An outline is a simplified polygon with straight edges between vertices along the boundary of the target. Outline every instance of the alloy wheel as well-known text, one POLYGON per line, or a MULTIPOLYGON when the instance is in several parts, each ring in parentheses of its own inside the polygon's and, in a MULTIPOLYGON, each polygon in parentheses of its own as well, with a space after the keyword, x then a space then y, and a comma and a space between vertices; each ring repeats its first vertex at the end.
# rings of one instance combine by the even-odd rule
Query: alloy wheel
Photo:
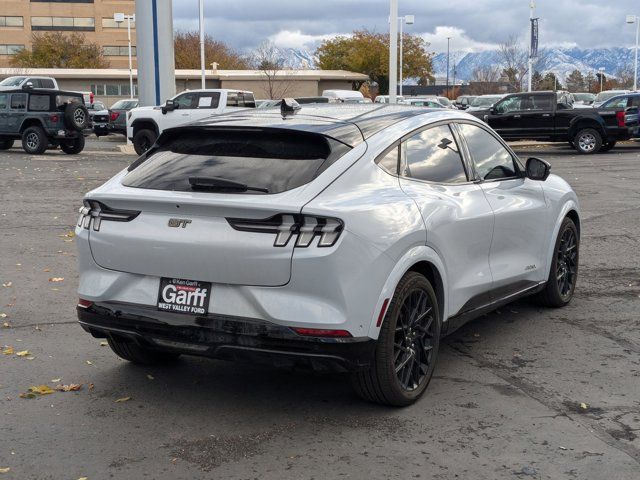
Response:
POLYGON ((573 290, 577 272, 577 251, 578 245, 575 233, 571 228, 567 228, 563 233, 558 248, 556 260, 556 276, 559 294, 564 298, 570 296, 573 290))
POLYGON ((590 152, 594 150, 596 146, 596 139, 594 135, 590 133, 586 133, 579 136, 578 143, 581 150, 586 152, 590 152))
POLYGON ((26 144, 28 148, 32 150, 36 150, 39 146, 40 142, 40 140, 37 134, 33 132, 27 135, 26 140, 26 144))
POLYGON ((421 289, 415 289, 408 294, 404 300, 397 321, 394 339, 394 367, 397 378, 403 389, 407 391, 416 390, 427 377, 430 366, 434 360, 433 353, 435 340, 435 325, 433 307, 427 292, 421 289))

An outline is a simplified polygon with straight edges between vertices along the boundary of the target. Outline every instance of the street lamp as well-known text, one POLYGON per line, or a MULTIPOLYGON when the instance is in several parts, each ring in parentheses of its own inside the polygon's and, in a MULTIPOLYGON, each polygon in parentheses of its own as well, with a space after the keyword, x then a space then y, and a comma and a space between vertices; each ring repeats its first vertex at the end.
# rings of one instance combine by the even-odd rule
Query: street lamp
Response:
POLYGON ((627 15, 626 20, 626 24, 636 24, 636 34, 635 53, 635 57, 634 80, 634 88, 633 86, 634 91, 637 91, 638 66, 638 49, 640 33, 640 17, 633 15, 627 15))
POLYGON ((605 67, 600 67, 598 70, 600 74, 600 92, 604 91, 603 90, 603 84, 605 67))
POLYGON ((135 14, 131 15, 127 15, 123 13, 114 13, 114 21, 119 24, 127 20, 128 46, 129 73, 130 85, 130 98, 133 99, 134 97, 133 84, 132 59, 131 31, 131 21, 135 22, 135 14))
POLYGON ((453 37, 447 37, 447 52, 446 73, 446 91, 447 99, 449 96, 449 79, 450 59, 450 39, 453 37))
POLYGON ((399 95, 402 96, 403 94, 403 24, 411 25, 414 24, 415 19, 415 15, 408 15, 398 18, 399 25, 400 45, 400 60, 399 83, 399 95))
POLYGON ((389 103, 394 104, 397 102, 397 84, 398 74, 397 70, 398 52, 397 50, 398 46, 397 42, 398 28, 398 0, 390 0, 390 12, 389 19, 390 23, 389 40, 390 40, 389 51, 389 103))

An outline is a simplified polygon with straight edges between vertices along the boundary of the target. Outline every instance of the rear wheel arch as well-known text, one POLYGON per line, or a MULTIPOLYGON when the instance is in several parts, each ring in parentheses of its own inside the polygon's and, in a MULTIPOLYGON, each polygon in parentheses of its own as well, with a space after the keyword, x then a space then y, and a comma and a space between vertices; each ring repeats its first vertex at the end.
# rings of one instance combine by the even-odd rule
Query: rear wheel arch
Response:
POLYGON ((27 128, 34 126, 39 127, 45 129, 45 126, 41 120, 37 118, 27 118, 29 119, 25 119, 21 125, 20 130, 20 134, 22 135, 27 128))
POLYGON ((410 267, 408 271, 417 272, 424 276, 429 282, 434 290, 435 291, 438 305, 438 309, 442 318, 440 319, 444 321, 445 292, 442 277, 437 267, 431 261, 421 261, 410 267))
POLYGON ((606 131, 601 123, 594 119, 586 119, 585 118, 576 120, 570 127, 569 132, 569 138, 571 142, 575 137, 581 130, 590 128, 594 129, 601 135, 603 139, 606 139, 606 131))
POLYGON ((133 137, 139 131, 143 129, 148 129, 154 131, 157 136, 159 136, 159 128, 155 121, 151 119, 137 119, 132 123, 133 137))
POLYGON ((581 229, 580 218, 578 212, 574 209, 572 209, 567 212, 565 216, 571 219, 574 223, 578 232, 579 237, 581 233, 581 229))

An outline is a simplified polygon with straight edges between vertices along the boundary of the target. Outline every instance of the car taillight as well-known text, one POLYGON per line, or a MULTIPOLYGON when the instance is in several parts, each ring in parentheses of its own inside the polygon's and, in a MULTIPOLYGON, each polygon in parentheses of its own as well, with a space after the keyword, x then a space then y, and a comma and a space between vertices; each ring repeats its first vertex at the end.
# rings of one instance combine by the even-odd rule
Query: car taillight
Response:
POLYGON ((58 122, 60 118, 59 115, 55 114, 51 114, 49 118, 52 123, 56 123, 58 122))
POLYGON ((110 115, 110 121, 113 122, 118 118, 120 114, 117 112, 111 112, 110 115))
POLYGON ((80 298, 78 301, 78 302, 77 306, 81 308, 86 308, 84 309, 91 307, 93 304, 93 302, 85 299, 80 298))
POLYGON ((128 222, 136 218, 141 213, 137 211, 113 209, 102 203, 94 200, 84 200, 83 205, 79 210, 79 216, 77 226, 89 229, 93 222, 93 231, 99 231, 102 220, 121 222, 128 222))
POLYGON ((304 328, 292 328, 293 331, 302 336, 321 337, 345 338, 353 336, 347 331, 345 330, 328 330, 324 329, 304 328))
POLYGON ((619 128, 620 127, 625 127, 626 125, 626 112, 622 111, 618 111, 616 115, 619 128))
POLYGON ((285 247, 292 238, 296 237, 295 246, 305 248, 310 246, 315 237, 319 237, 318 247, 331 247, 336 243, 344 228, 344 223, 340 219, 296 214, 280 214, 264 219, 249 219, 227 218, 228 223, 236 230, 240 231, 275 234, 274 247, 285 247))

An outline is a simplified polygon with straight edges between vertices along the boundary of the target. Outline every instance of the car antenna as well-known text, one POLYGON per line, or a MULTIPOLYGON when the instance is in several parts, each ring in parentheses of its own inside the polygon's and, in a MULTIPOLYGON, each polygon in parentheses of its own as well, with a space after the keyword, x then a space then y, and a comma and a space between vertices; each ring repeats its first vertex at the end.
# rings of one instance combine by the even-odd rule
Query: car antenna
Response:
POLYGON ((280 105, 280 109, 283 119, 290 115, 294 115, 297 111, 301 109, 301 107, 295 99, 291 98, 283 98, 280 105))

